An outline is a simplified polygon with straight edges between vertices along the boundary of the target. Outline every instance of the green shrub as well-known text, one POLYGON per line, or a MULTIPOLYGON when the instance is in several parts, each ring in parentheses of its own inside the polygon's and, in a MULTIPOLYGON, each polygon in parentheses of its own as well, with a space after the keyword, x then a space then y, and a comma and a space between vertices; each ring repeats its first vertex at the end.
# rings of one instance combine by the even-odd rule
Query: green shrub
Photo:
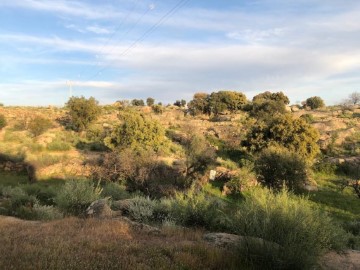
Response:
POLYGON ((126 190, 126 187, 117 183, 112 182, 108 182, 103 188, 102 195, 104 197, 111 197, 112 200, 117 201, 115 200, 120 200, 127 199, 131 197, 130 192, 129 194, 126 190))
POLYGON ((165 132, 162 126, 156 121, 149 119, 142 114, 134 111, 125 111, 119 116, 123 123, 115 127, 112 132, 109 136, 105 138, 105 145, 112 149, 117 148, 126 149, 124 148, 141 149, 151 149, 157 152, 161 146, 165 141, 165 132))
POLYGON ((68 180, 59 192, 55 199, 57 205, 65 214, 76 215, 83 215, 85 210, 89 205, 100 197, 101 191, 100 187, 95 187, 91 181, 83 180, 68 180))
POLYGON ((255 174, 252 169, 253 168, 243 167, 238 172, 238 173, 227 182, 226 181, 225 186, 227 190, 227 194, 231 194, 233 195, 240 194, 251 186, 253 186, 256 182, 256 178, 255 174))
POLYGON ((151 200, 148 196, 147 198, 143 197, 135 197, 130 201, 128 209, 128 215, 133 219, 138 222, 142 222, 145 223, 153 220, 154 218, 154 212, 157 202, 153 200, 151 200))
POLYGON ((234 232, 240 235, 260 238, 269 242, 271 244, 258 244, 256 248, 247 248, 243 246, 239 254, 246 260, 255 265, 257 269, 311 269, 316 264, 318 257, 331 249, 340 250, 344 247, 347 238, 345 232, 340 228, 334 225, 331 219, 324 213, 317 209, 313 208, 312 204, 305 198, 295 196, 285 191, 276 194, 269 190, 265 189, 255 189, 250 193, 249 197, 240 205, 237 213, 232 219, 234 232), (268 248, 272 246, 276 248, 268 248))
POLYGON ((273 117, 268 115, 268 120, 265 122, 260 121, 252 127, 246 138, 242 143, 250 152, 258 152, 272 145, 280 145, 295 152, 300 156, 307 159, 307 161, 311 162, 319 152, 319 147, 317 143, 320 136, 318 130, 313 127, 303 119, 300 118, 294 119, 291 114, 287 114, 283 115, 276 115, 273 117))
POLYGON ((285 187, 291 190, 300 190, 304 185, 308 179, 308 173, 309 169, 307 164, 305 160, 300 156, 296 153, 280 147, 273 147, 264 150, 259 156, 255 162, 255 170, 258 175, 258 179, 261 183, 267 187, 279 190, 285 187))
POLYGON ((50 151, 67 151, 71 150, 71 145, 69 143, 61 141, 62 140, 55 140, 53 141, 47 145, 47 149, 50 151))
POLYGON ((66 105, 69 109, 69 114, 71 119, 71 123, 74 130, 78 131, 82 131, 86 129, 89 125, 97 119, 100 114, 101 110, 99 106, 98 107, 98 102, 95 98, 91 97, 88 99, 82 96, 83 97, 71 97, 66 105))
POLYGON ((52 125, 51 121, 48 119, 41 116, 36 116, 36 117, 30 120, 28 124, 28 129, 31 134, 35 137, 37 137, 47 131, 52 125))
POLYGON ((312 109, 316 109, 320 108, 325 107, 325 104, 322 98, 317 96, 316 96, 308 98, 305 102, 307 104, 305 105, 311 108, 312 109))
POLYGON ((208 229, 216 229, 222 226, 222 211, 224 206, 221 201, 220 201, 215 198, 208 196, 203 192, 196 192, 192 189, 185 193, 178 193, 175 198, 169 201, 170 214, 170 218, 176 221, 176 223, 180 225, 187 226, 204 227, 208 229))
POLYGON ((34 215, 35 219, 38 220, 43 220, 47 221, 51 220, 60 219, 63 217, 63 214, 56 208, 54 206, 42 205, 35 203, 33 207, 34 215))
POLYGON ((308 123, 310 124, 314 123, 315 120, 313 115, 311 114, 304 114, 299 117, 303 119, 308 123))
POLYGON ((34 205, 38 202, 35 196, 29 195, 20 187, 5 187, 2 189, 2 193, 6 200, 2 205, 5 210, 3 214, 14 216, 25 219, 35 219, 33 208, 34 205))
POLYGON ((5 116, 2 114, 0 114, 0 132, 7 124, 7 122, 5 116))

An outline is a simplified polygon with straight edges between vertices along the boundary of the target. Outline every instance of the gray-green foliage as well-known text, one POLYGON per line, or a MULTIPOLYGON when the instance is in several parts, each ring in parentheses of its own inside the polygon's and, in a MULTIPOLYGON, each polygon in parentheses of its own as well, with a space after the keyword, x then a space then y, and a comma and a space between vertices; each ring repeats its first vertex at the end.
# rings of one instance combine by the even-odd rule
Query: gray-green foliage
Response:
POLYGON ((128 215, 134 220, 140 222, 148 222, 153 220, 154 218, 154 212, 157 202, 153 200, 151 200, 148 196, 147 198, 138 196, 138 197, 133 198, 129 203, 128 210, 128 215))
POLYGON ((196 192, 195 189, 191 189, 185 193, 178 193, 173 199, 165 201, 166 207, 167 211, 171 214, 167 217, 175 221, 178 225, 189 226, 204 227, 208 229, 215 229, 222 228, 223 217, 224 203, 221 201, 213 197, 207 195, 203 192, 196 192))
POLYGON ((38 220, 43 220, 47 221, 51 220, 60 219, 64 216, 63 215, 59 210, 59 209, 53 206, 44 205, 38 204, 40 203, 35 203, 33 207, 34 215, 35 219, 38 220))
POLYGON ((82 96, 83 97, 71 97, 66 104, 69 110, 69 114, 71 119, 71 123, 73 127, 76 131, 82 131, 86 129, 89 125, 97 119, 100 114, 101 110, 99 106, 98 107, 98 102, 95 98, 91 97, 88 99, 82 96))
MULTIPOLYGON (((243 247, 239 254, 243 259, 250 261, 260 269, 311 269, 316 263, 319 257, 330 249, 340 250, 344 247, 347 237, 344 231, 337 226, 333 225, 333 221, 324 213, 318 209, 314 208, 312 204, 305 198, 295 196, 285 191, 279 193, 275 193, 266 189, 256 189, 251 192, 249 196, 240 206, 235 216, 231 218, 234 232, 240 235, 245 236, 257 237, 279 245, 279 248, 271 248, 267 245, 259 245, 253 248, 243 247)), ((248 243, 252 243, 250 238, 248 243)))
POLYGON ((87 207, 95 200, 99 199, 102 189, 97 186, 95 188, 94 185, 91 181, 85 180, 68 180, 61 189, 57 195, 55 199, 56 204, 65 214, 78 215, 83 215, 87 207))

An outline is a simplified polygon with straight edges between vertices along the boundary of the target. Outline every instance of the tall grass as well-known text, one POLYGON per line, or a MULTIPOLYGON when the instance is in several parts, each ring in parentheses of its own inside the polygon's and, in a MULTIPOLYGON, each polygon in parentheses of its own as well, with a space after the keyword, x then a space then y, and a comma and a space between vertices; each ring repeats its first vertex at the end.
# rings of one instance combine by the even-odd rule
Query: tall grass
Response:
POLYGON ((233 229, 237 234, 245 236, 257 237, 276 244, 281 248, 275 248, 266 244, 260 245, 251 241, 240 247, 240 255, 248 262, 264 269, 309 269, 315 265, 319 256, 330 249, 340 250, 344 247, 347 238, 345 232, 338 227, 334 225, 332 220, 324 213, 317 209, 313 208, 312 204, 305 198, 301 197, 297 197, 284 190, 278 193, 274 193, 266 189, 255 189, 250 193, 248 198, 241 204, 233 220, 233 229))
POLYGON ((55 201, 57 205, 65 214, 72 215, 76 215, 80 216, 83 215, 87 207, 93 202, 99 198, 102 190, 98 186, 94 188, 94 184, 90 181, 84 180, 68 180, 64 185, 57 195, 55 201))

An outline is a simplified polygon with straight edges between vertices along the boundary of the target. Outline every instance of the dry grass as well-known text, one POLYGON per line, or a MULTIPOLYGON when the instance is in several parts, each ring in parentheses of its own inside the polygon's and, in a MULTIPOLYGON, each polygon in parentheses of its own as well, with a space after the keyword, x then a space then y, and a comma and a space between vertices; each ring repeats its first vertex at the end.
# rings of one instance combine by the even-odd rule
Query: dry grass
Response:
POLYGON ((0 217, 0 269, 238 269, 235 257, 231 252, 210 247, 201 240, 202 232, 188 229, 168 229, 163 231, 161 235, 149 235, 141 231, 133 231, 127 224, 117 220, 99 220, 91 219, 85 220, 72 218, 46 223, 22 221, 12 218, 0 217))

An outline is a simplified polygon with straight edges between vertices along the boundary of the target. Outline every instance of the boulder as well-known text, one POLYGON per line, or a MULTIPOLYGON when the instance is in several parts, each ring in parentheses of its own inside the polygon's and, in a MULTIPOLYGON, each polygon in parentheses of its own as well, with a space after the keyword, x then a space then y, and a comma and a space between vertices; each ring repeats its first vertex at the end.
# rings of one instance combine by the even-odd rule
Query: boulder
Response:
POLYGON ((94 201, 86 210, 86 215, 87 217, 102 218, 110 218, 113 216, 113 212, 110 207, 108 203, 108 199, 99 199, 101 200, 94 201))

